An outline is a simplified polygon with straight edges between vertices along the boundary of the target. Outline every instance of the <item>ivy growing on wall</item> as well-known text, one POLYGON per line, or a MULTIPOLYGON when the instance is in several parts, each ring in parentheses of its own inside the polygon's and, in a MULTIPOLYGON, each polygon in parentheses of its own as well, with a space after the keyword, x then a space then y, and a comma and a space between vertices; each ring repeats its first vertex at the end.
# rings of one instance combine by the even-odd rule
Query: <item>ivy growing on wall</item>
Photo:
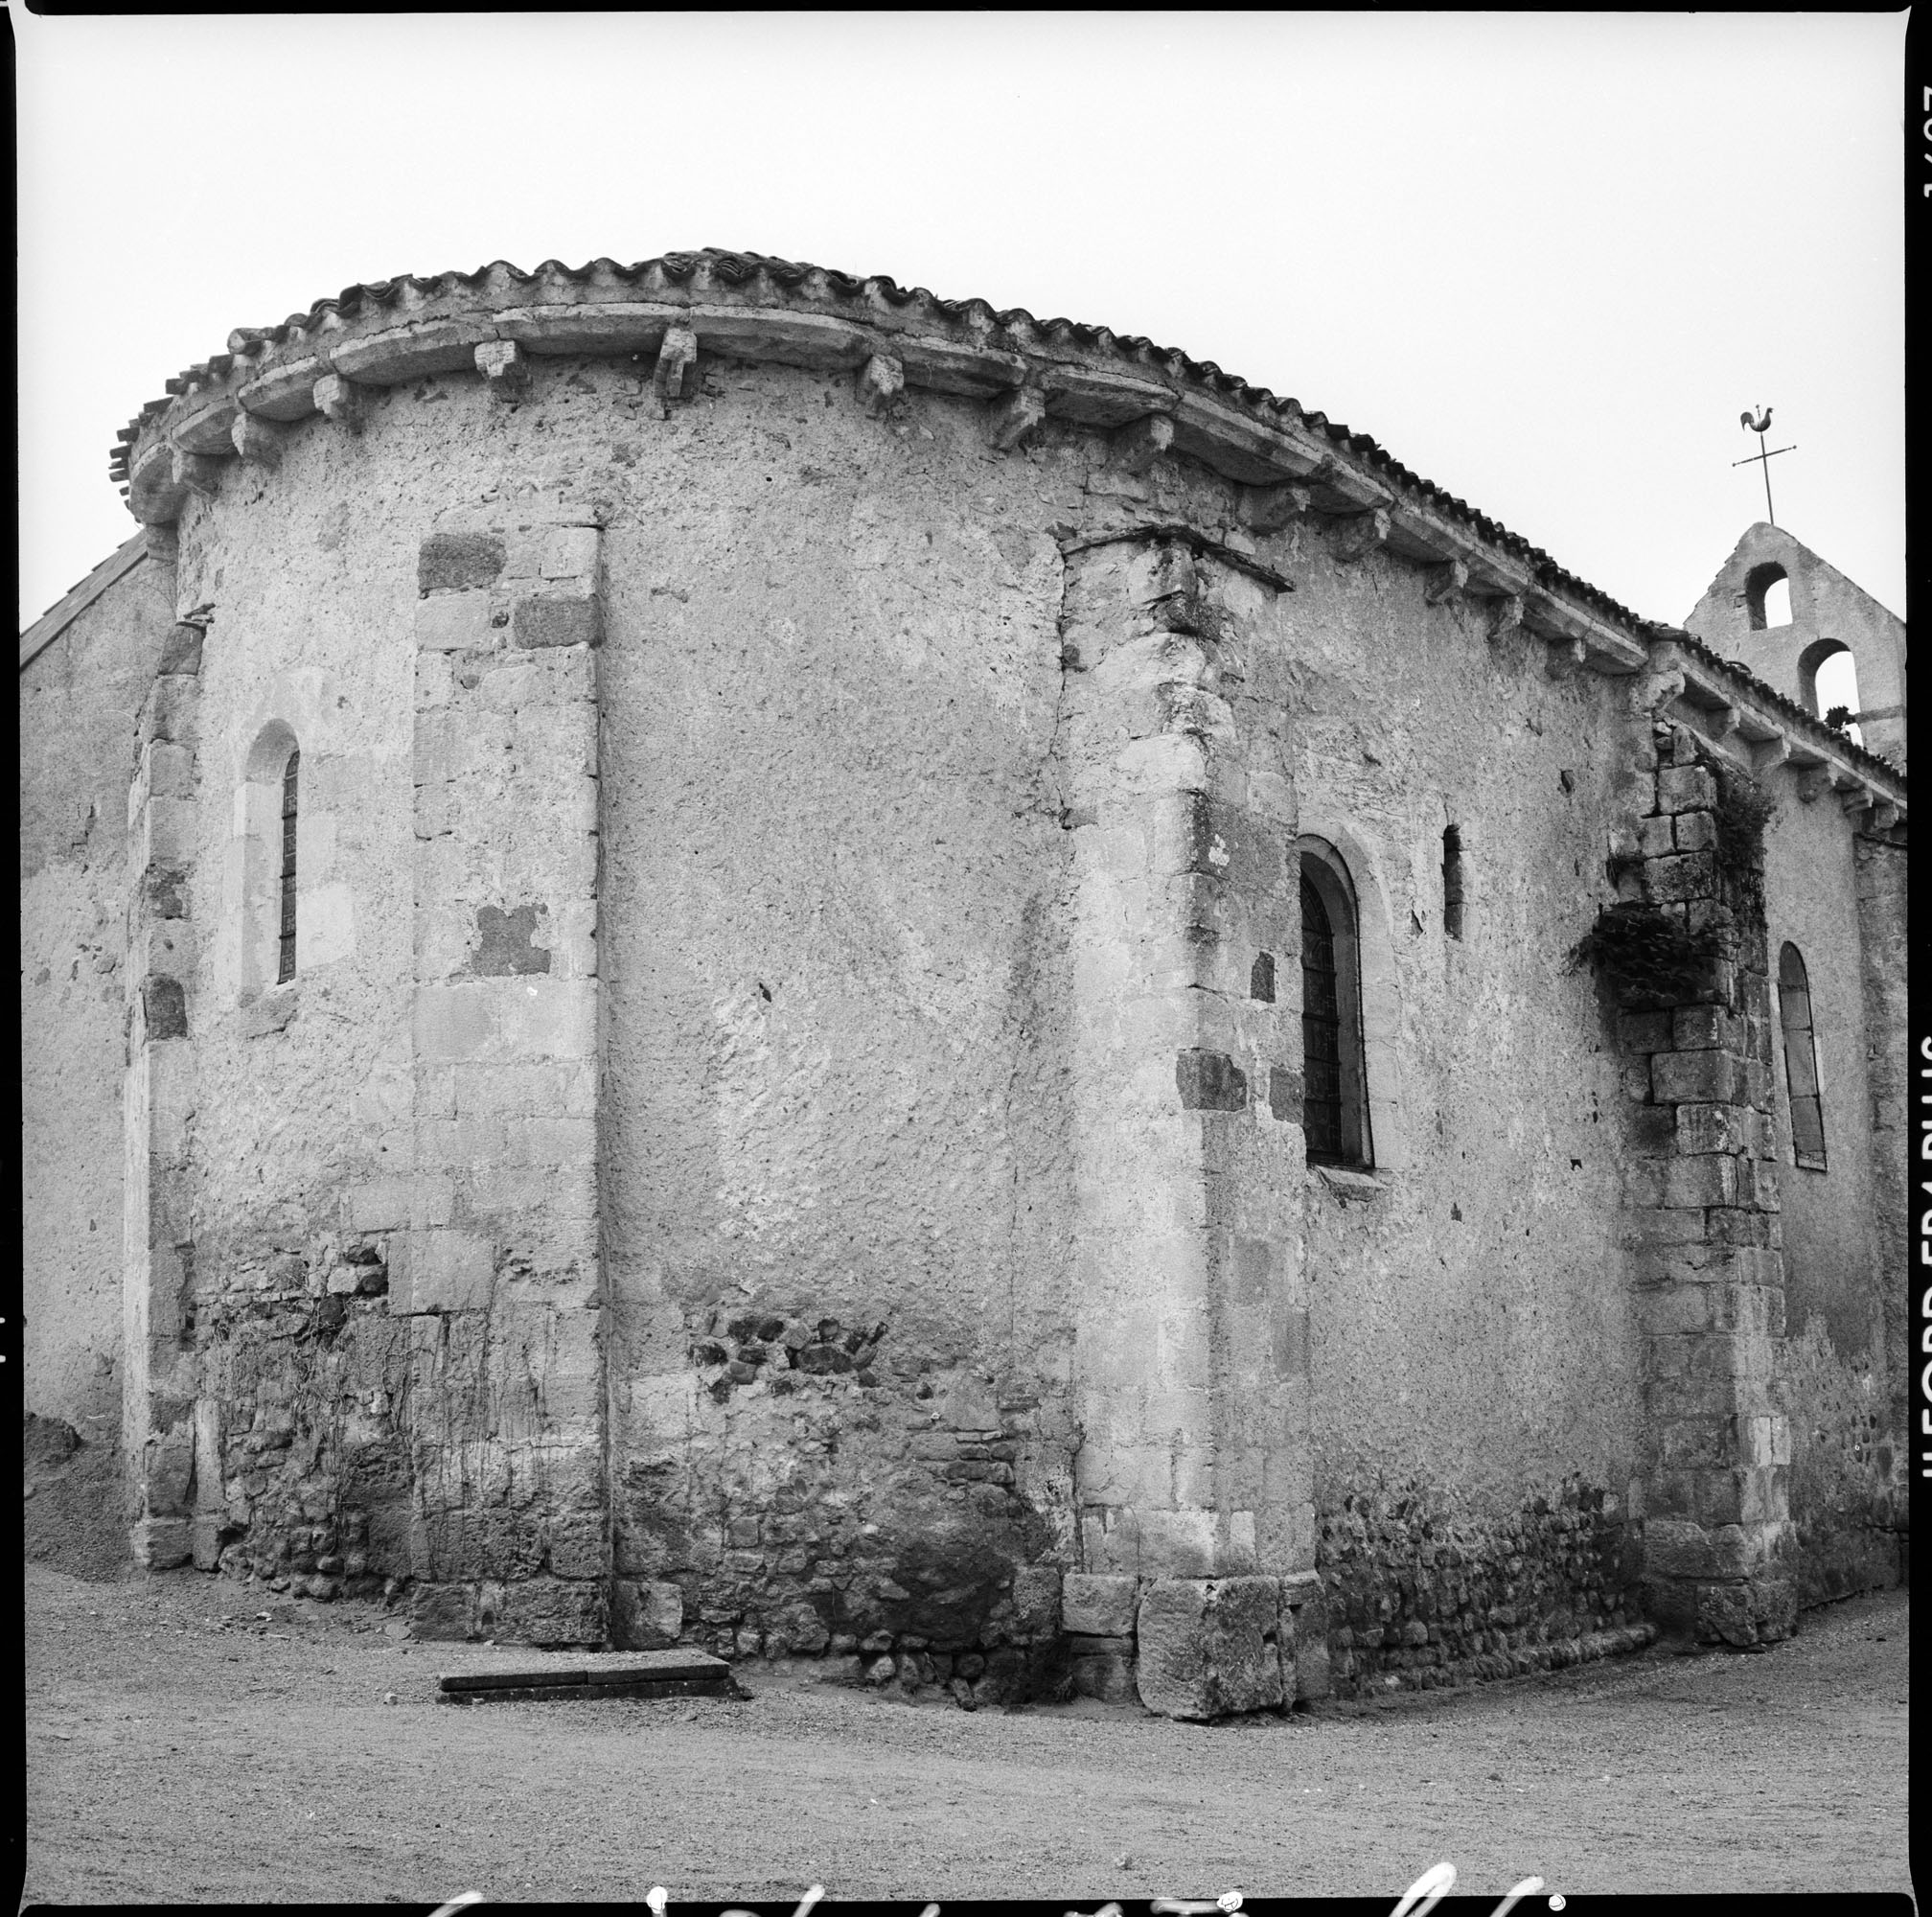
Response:
POLYGON ((1644 901, 1627 901, 1607 905, 1569 956, 1572 968, 1588 965, 1596 972, 1618 1005, 1627 1010, 1666 1009, 1693 1001, 1709 978, 1711 964, 1718 956, 1718 936, 1714 928, 1690 935, 1680 919, 1644 901))
POLYGON ((1718 792, 1713 810, 1716 836, 1715 862, 1730 899, 1736 906, 1757 915, 1763 911, 1763 871, 1765 832, 1775 812, 1775 800, 1751 775, 1721 762, 1712 767, 1718 792))
MULTIPOLYGON (((1589 964, 1620 1005, 1630 1010, 1660 1009, 1694 1001, 1712 982, 1714 961, 1731 956, 1738 919, 1762 919, 1764 838, 1775 806, 1769 796, 1748 773, 1699 753, 1716 787, 1711 810, 1714 843, 1712 853, 1717 894, 1701 912, 1668 911, 1643 899, 1606 905, 1570 956, 1573 968, 1589 964)), ((1643 868, 1644 858, 1635 852, 1613 857, 1606 868, 1613 881, 1643 868)))

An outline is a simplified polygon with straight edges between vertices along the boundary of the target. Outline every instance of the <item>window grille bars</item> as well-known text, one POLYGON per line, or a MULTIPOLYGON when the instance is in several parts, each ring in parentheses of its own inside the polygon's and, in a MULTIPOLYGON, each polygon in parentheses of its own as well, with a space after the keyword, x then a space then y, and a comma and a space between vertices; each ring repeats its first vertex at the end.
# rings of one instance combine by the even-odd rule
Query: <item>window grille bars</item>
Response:
POLYGON ((278 983, 294 979, 295 971, 298 779, 300 750, 290 751, 282 780, 282 857, 281 861, 278 983))

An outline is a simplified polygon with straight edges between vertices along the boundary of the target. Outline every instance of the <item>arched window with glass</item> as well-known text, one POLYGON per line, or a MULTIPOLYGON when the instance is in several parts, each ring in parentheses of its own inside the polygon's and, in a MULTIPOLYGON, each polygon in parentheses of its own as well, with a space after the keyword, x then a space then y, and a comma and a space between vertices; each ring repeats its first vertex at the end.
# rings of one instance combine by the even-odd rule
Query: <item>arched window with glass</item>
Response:
POLYGON ((1795 1165, 1804 1168, 1827 1170, 1827 1156, 1822 1112, 1822 1093, 1817 1065, 1811 996, 1806 967, 1796 946, 1786 941, 1782 947, 1779 962, 1779 1004, 1790 1127, 1795 1165))
POLYGON ((1299 843, 1301 928, 1303 1119, 1308 1161, 1366 1170, 1373 1165, 1362 1021, 1358 925, 1355 891, 1344 860, 1328 842, 1310 838, 1299 843))
POLYGON ((300 889, 298 849, 301 834, 302 757, 293 728, 279 719, 264 725, 245 756, 238 813, 240 869, 237 983, 242 1004, 249 1003, 265 989, 295 981, 298 967, 300 889))

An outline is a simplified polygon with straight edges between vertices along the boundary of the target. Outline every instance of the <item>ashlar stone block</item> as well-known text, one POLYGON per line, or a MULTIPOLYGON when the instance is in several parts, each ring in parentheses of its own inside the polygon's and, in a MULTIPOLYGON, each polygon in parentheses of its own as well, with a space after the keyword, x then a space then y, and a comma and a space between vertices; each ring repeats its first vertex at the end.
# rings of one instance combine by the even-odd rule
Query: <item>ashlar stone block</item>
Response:
POLYGON ((344 1228, 356 1232, 377 1232, 404 1227, 409 1221, 414 1181, 398 1178, 383 1178, 350 1184, 343 1192, 342 1211, 344 1228))
POLYGON ((1173 1718, 1204 1721, 1229 1714, 1279 1707, 1285 1699, 1278 1645, 1279 1583, 1274 1577, 1253 1576, 1216 1580, 1170 1579, 1150 1584, 1138 1606, 1136 1681, 1142 1704, 1151 1711, 1173 1718))
POLYGON ((1733 1103, 1684 1103, 1674 1107, 1674 1136, 1676 1148, 1686 1155, 1744 1153, 1751 1148, 1748 1120, 1754 1116, 1733 1103))
POLYGON ((1704 811, 1679 813, 1674 819, 1673 833, 1675 849, 1681 853, 1714 849, 1717 843, 1714 816, 1704 811))
POLYGON ((1111 1704, 1131 1704, 1136 1701, 1135 1658, 1120 1649, 1074 1655, 1071 1660, 1071 1677, 1075 1694, 1111 1704))
POLYGON ((593 595, 556 594, 530 595, 516 602, 511 629, 517 646, 537 648, 597 644, 602 637, 601 601, 593 595))
POLYGON ((132 1536, 132 1558, 137 1566, 152 1571, 172 1568, 192 1561, 194 1519, 186 1517, 147 1517, 136 1522, 132 1536))
POLYGON ((1672 767, 1660 772, 1658 778, 1659 810, 1670 814, 1710 810, 1715 803, 1716 792, 1714 779, 1709 770, 1694 766, 1672 767))
POLYGON ((1738 1171, 1740 1161, 1731 1156, 1710 1154, 1693 1157, 1682 1157, 1664 1162, 1665 1178, 1661 1203, 1668 1209, 1700 1209, 1731 1206, 1737 1202, 1738 1171))
POLYGON ((408 1236, 408 1298, 400 1299, 392 1279, 392 1308, 420 1312, 446 1312, 488 1307, 494 1277, 494 1246, 489 1238, 451 1227, 412 1231, 408 1236))
POLYGON ((596 981, 546 978, 500 981, 503 989, 497 994, 496 1019, 505 1057, 539 1058, 586 1058, 594 1055, 596 1041, 596 981))
POLYGON ((599 530, 593 525, 556 527, 544 539, 540 562, 540 575, 547 579, 590 579, 596 571, 599 549, 599 530))
POLYGON ((417 600, 416 635, 419 647, 429 650, 489 650, 494 646, 499 635, 492 624, 491 593, 481 589, 439 593, 417 600))
POLYGON ((1696 1603, 1697 1635, 1706 1641, 1716 1640, 1741 1647, 1779 1641, 1793 1634, 1797 1628, 1796 1589, 1787 1580, 1760 1578, 1743 1581, 1703 1583, 1698 1587, 1696 1603))
POLYGON ((505 547, 502 539, 489 534, 449 532, 433 534, 424 541, 419 550, 418 589, 425 593, 488 587, 500 577, 505 564, 505 547))
POLYGON ((496 1629, 498 1636, 517 1643, 598 1646, 605 1639, 607 1616, 604 1586, 601 1581, 533 1578, 505 1584, 496 1629))
POLYGON ((1690 1579, 1712 1576, 1718 1569, 1716 1558, 1704 1528, 1691 1519, 1650 1517, 1643 1528, 1644 1564, 1647 1576, 1690 1579))
POLYGON ((1100 1637, 1128 1637, 1134 1632, 1139 1581, 1133 1576, 1116 1574, 1070 1573, 1065 1579, 1062 1593, 1063 1626, 1069 1632, 1100 1637))
POLYGON ((495 1006, 486 986, 479 984, 448 986, 419 986, 414 994, 414 1042, 419 1058, 428 1062, 447 1063, 488 1056, 495 1035, 495 1006))
POLYGON ((232 1528, 224 1513, 202 1513, 192 1519, 192 1559, 196 1569, 212 1572, 218 1568, 221 1549, 232 1528))
POLYGON ((1725 1104, 1737 1102, 1743 1090, 1743 1063, 1728 1049, 1660 1052, 1651 1061, 1653 1094, 1658 1102, 1676 1103, 1725 1104))

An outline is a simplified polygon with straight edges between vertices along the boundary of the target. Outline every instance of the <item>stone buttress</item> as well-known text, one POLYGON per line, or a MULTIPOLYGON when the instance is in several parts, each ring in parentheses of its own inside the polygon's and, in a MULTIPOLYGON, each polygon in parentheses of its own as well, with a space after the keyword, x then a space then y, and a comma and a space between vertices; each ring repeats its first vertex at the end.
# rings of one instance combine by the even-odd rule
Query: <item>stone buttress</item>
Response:
POLYGON ((1062 1603, 1083 1689, 1124 1697, 1130 1657, 1140 1700, 1166 1715, 1199 1717, 1282 1704, 1297 1689, 1293 1608, 1315 1584, 1305 1322, 1294 1207, 1300 1169, 1299 995, 1253 996, 1255 955, 1299 950, 1294 794, 1279 725, 1248 690, 1249 660, 1287 583, 1207 553, 1204 541, 1155 533, 1070 550, 1063 638, 1064 790, 1074 844, 1075 1075, 1080 1089, 1077 1374, 1083 1437, 1075 1467, 1081 1571, 1068 1578, 1062 1603))
POLYGON ((1622 902, 1598 923, 1615 944, 1602 958, 1618 993, 1633 1149, 1625 1199, 1645 1376, 1642 1538, 1648 1613, 1660 1625, 1740 1645, 1776 1640, 1795 1629, 1796 1601, 1788 1571, 1790 1432, 1774 1390, 1777 1346, 1783 1333, 1783 1274, 1771 1110, 1774 1028, 1761 889, 1763 803, 1752 782, 1721 762, 1688 728, 1660 720, 1638 744, 1635 824, 1612 836, 1622 902))
POLYGON ((551 505, 456 518, 422 543, 415 680, 414 1176, 408 1232, 392 1262, 391 1310, 408 1317, 414 1625, 421 1635, 496 1634, 528 1641, 596 1643, 606 1636, 608 1562, 597 1171, 598 529, 551 505))

